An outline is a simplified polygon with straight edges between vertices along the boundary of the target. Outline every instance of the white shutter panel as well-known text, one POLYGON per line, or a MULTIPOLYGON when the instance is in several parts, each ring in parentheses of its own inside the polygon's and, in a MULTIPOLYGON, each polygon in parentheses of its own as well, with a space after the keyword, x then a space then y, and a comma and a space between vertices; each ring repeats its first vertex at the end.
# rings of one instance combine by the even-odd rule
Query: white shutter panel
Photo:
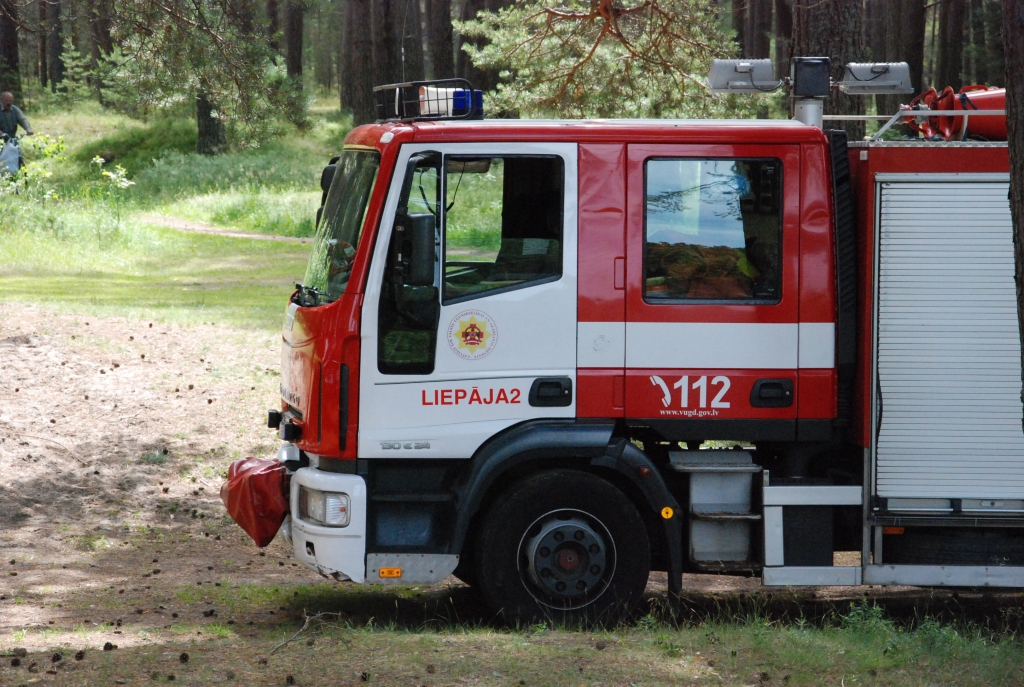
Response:
POLYGON ((893 182, 880 184, 879 294, 878 299, 878 371, 882 405, 876 457, 876 494, 885 497, 982 498, 1024 498, 1024 434, 1022 430, 1021 363, 1015 291, 1012 231, 1006 183, 960 182, 893 182))

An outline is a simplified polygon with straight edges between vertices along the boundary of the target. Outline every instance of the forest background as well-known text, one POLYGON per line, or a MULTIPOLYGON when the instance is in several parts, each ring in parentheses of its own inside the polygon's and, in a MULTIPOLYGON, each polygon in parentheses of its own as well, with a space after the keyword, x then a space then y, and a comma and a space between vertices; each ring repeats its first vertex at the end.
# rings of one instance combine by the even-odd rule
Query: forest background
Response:
MULTIPOLYGON (((552 3, 491 0, 0 0, 0 90, 9 90, 30 108, 43 89, 68 101, 90 97, 137 118, 194 102, 199 152, 221 152, 229 140, 249 144, 270 134, 281 121, 307 127, 305 107, 311 93, 333 91, 355 125, 375 119, 372 86, 428 78, 462 77, 497 97, 489 99, 490 114, 529 116, 706 116, 745 111, 742 104, 710 96, 699 82, 712 57, 773 58, 779 77, 787 75, 792 55, 830 55, 836 72, 848 61, 908 61, 916 91, 969 84, 1004 85, 1004 44, 1000 0, 639 0, 621 3, 574 0, 552 3)), ((895 112, 898 96, 880 96, 874 100, 837 94, 830 105, 833 113, 895 112)), ((862 133, 862 125, 852 125, 851 134, 862 133)), ((776 110, 787 105, 778 97, 776 110)))

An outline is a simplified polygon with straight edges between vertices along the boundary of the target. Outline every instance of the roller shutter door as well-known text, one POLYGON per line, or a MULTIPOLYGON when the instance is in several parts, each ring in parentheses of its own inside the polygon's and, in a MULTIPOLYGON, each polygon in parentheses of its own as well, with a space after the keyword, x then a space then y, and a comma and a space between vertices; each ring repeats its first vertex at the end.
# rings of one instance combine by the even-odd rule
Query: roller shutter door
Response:
POLYGON ((1024 434, 1022 422, 1020 346, 1015 295, 1012 231, 1006 183, 961 182, 880 183, 880 214, 877 358, 881 408, 876 457, 876 493, 882 497, 989 498, 1024 498, 1024 434))

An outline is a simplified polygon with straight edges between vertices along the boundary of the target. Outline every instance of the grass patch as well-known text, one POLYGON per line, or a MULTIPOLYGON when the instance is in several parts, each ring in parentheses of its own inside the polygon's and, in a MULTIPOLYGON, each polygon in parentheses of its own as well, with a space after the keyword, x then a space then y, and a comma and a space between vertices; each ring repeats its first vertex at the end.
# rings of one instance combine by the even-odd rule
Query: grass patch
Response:
POLYGON ((133 173, 170 153, 185 155, 195 151, 197 134, 194 121, 177 117, 160 117, 147 125, 137 124, 123 127, 98 139, 77 147, 72 159, 80 163, 88 163, 95 157, 101 157, 109 164, 119 164, 133 173))
POLYGON ((53 212, 54 228, 34 231, 19 230, 16 224, 0 229, 0 299, 52 303, 67 311, 189 324, 211 321, 271 331, 279 329, 293 281, 302 279, 309 249, 299 245, 182 233, 129 220, 104 232, 89 220, 101 221, 99 210, 80 202, 81 213, 65 214, 60 211, 71 207, 38 206, 28 212, 46 216, 53 212))
POLYGON ((111 542, 103 535, 90 534, 71 537, 70 539, 77 550, 95 552, 112 546, 111 542))
POLYGON ((162 210, 165 214, 204 222, 220 226, 236 228, 259 233, 297 237, 310 237, 314 235, 316 212, 319 206, 321 196, 319 192, 262 190, 261 189, 224 191, 193 196, 167 205, 162 210))
POLYGON ((160 451, 154 451, 143 454, 140 458, 140 462, 156 465, 162 465, 168 463, 168 457, 160 451))

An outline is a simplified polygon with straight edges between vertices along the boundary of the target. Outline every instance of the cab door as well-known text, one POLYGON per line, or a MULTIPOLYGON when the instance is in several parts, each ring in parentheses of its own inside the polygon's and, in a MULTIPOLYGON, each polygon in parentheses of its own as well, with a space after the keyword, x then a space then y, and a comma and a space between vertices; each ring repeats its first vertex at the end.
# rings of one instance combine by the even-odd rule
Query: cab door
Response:
POLYGON ((629 210, 627 233, 626 416, 632 422, 653 428, 668 440, 693 442, 707 439, 794 440, 796 432, 798 371, 804 341, 799 326, 799 145, 631 145, 628 150, 629 210))
POLYGON ((516 423, 532 419, 575 416, 577 260, 576 144, 558 143, 405 145, 400 153, 370 271, 363 308, 359 440, 359 457, 434 458, 469 458, 485 440, 516 423), (413 286, 402 283, 402 233, 394 228, 413 221, 435 224, 434 284, 413 286))

